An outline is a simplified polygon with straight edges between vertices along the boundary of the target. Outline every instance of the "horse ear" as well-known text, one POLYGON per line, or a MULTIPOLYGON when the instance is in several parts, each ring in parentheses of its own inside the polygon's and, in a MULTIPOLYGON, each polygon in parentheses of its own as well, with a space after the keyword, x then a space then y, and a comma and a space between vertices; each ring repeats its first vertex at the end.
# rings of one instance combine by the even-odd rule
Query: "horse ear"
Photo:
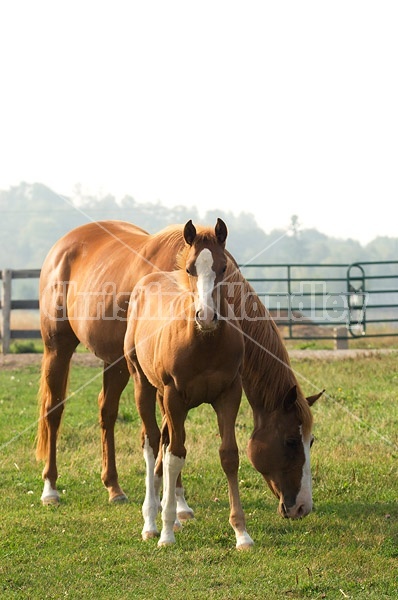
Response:
POLYGON ((306 398, 309 405, 310 406, 312 406, 322 395, 325 391, 325 389, 323 390, 317 394, 306 398))
POLYGON ((283 401, 284 411, 288 411, 292 409, 297 399, 297 387, 295 384, 287 393, 283 401))
POLYGON ((185 242, 189 245, 192 245, 196 236, 196 229, 192 222, 192 220, 189 220, 185 225, 184 227, 183 234, 185 242))
POLYGON ((218 218, 217 221, 215 228, 215 232, 217 240, 219 244, 225 244, 226 239, 228 234, 228 231, 226 225, 222 219, 218 218))

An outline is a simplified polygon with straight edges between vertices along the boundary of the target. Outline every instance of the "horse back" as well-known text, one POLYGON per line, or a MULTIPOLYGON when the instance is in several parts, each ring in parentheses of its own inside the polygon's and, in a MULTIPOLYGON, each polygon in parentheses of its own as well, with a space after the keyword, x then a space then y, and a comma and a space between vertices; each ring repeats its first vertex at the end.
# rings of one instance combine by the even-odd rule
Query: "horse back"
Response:
POLYGON ((45 259, 41 272, 40 283, 40 300, 42 336, 45 343, 67 335, 75 335, 77 339, 105 361, 111 362, 122 355, 124 337, 129 296, 136 280, 141 276, 140 271, 139 250, 145 243, 149 236, 145 231, 131 224, 117 221, 107 221, 84 225, 69 232, 54 245, 45 259))

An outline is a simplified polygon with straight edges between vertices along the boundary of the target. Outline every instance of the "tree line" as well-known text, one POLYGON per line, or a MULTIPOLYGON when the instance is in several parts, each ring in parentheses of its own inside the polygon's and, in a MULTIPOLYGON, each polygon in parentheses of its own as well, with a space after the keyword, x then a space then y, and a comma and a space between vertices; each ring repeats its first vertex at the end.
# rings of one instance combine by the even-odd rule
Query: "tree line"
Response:
POLYGON ((40 268, 47 253, 56 240, 73 228, 92 220, 119 219, 132 222, 152 233, 172 223, 183 223, 190 219, 198 223, 213 224, 219 216, 226 221, 230 232, 228 248, 239 263, 313 263, 322 264, 341 263, 345 264, 357 261, 375 261, 398 260, 398 238, 378 237, 366 245, 362 245, 356 240, 329 237, 315 229, 300 229, 297 215, 292 215, 291 226, 288 232, 276 229, 267 233, 259 227, 253 214, 244 212, 237 216, 230 212, 211 210, 201 217, 196 207, 177 206, 168 208, 159 203, 140 203, 128 196, 119 202, 111 195, 100 198, 82 195, 77 201, 63 198, 44 185, 22 183, 5 191, 0 191, 0 268, 40 268))

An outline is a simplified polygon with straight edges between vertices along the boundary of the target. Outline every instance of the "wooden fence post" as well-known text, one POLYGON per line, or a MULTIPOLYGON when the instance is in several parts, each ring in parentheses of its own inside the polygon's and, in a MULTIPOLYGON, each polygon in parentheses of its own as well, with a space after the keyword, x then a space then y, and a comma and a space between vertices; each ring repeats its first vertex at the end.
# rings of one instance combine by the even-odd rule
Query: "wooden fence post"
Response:
POLYGON ((4 269, 2 272, 2 292, 1 296, 2 314, 2 353, 6 355, 9 351, 10 343, 10 336, 11 300, 11 290, 12 274, 12 270, 8 269, 4 269))
POLYGON ((347 328, 345 327, 338 327, 334 328, 334 349, 337 350, 344 350, 349 348, 349 344, 347 336, 347 328))

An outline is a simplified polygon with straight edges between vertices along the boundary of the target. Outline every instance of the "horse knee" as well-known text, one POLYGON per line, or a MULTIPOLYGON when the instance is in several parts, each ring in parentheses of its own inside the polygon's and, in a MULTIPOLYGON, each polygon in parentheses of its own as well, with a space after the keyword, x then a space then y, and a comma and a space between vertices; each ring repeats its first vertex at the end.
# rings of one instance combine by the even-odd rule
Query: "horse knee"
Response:
POLYGON ((118 407, 109 406, 106 402, 99 400, 99 417, 100 425, 104 430, 110 426, 114 426, 118 415, 118 407))
POLYGON ((221 464, 223 469, 226 474, 231 473, 237 473, 239 466, 239 457, 237 448, 228 449, 220 448, 219 453, 221 464))

